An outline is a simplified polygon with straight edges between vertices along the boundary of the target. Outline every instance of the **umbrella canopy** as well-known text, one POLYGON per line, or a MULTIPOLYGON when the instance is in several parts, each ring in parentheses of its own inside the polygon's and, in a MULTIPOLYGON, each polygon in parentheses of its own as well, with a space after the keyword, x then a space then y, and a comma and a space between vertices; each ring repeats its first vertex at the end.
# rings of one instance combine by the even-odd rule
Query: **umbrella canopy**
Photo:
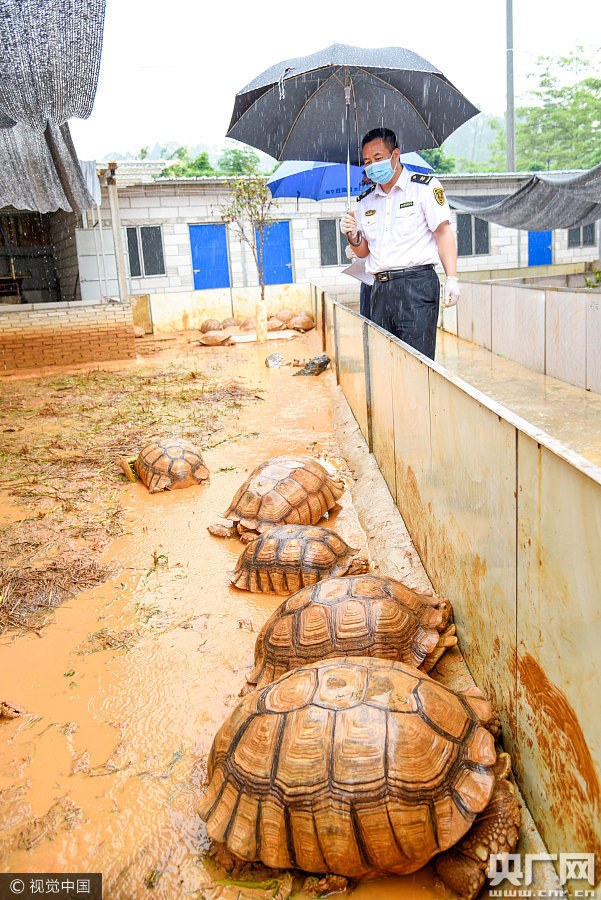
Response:
POLYGON ((375 127, 388 127, 396 132, 401 150, 437 147, 456 129, 479 112, 431 63, 409 50, 397 47, 372 49, 336 44, 309 56, 282 61, 266 70, 236 95, 234 109, 227 136, 258 148, 279 160, 296 160, 309 157, 335 162, 361 163, 361 141, 364 134, 375 127))
MULTIPOLYGON (((344 164, 307 161, 284 161, 270 177, 267 182, 273 197, 291 197, 321 200, 345 196, 347 192, 347 168, 344 164)), ((425 174, 432 171, 432 167, 414 151, 401 155, 401 163, 409 169, 425 174)), ((364 190, 364 169, 358 166, 350 166, 350 181, 351 195, 356 196, 364 190)))

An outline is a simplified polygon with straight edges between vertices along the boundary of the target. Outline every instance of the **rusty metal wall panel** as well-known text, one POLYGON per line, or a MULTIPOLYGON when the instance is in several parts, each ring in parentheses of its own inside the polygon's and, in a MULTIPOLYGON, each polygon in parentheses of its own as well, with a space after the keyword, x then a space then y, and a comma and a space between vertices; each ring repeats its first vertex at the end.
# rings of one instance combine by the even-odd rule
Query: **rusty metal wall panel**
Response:
POLYGON ((601 721, 598 711, 601 676, 601 555, 598 548, 601 531, 601 485, 521 432, 518 437, 518 501, 517 710, 518 726, 516 762, 524 795, 550 852, 595 852, 601 860, 601 721))
POLYGON ((336 306, 336 317, 338 341, 338 362, 339 380, 351 409, 364 437, 368 440, 367 406, 365 382, 365 373, 363 339, 363 321, 361 317, 342 306, 336 306))
POLYGON ((336 355, 335 351, 334 334, 334 303, 326 294, 324 312, 325 310, 325 352, 330 357, 332 370, 335 371, 335 359, 336 355))
POLYGON ((601 355, 599 351, 601 347, 601 295, 595 295, 587 295, 586 328, 586 388, 601 394, 601 355))
POLYGON ((515 361, 539 373, 545 372, 545 291, 495 284, 492 288, 492 351, 515 361))
POLYGON ((516 562, 516 429, 433 368, 429 376, 430 401, 431 480, 420 491, 424 505, 422 514, 427 524, 427 533, 420 553, 433 585, 452 600, 461 648, 474 678, 499 709, 507 745, 510 749, 515 732, 516 562))
POLYGON ((396 495, 394 406, 392 392, 392 361, 394 345, 392 341, 374 327, 370 327, 368 333, 369 361, 371 393, 371 415, 373 452, 379 467, 385 479, 392 496, 396 495))
POLYGON ((392 347, 392 386, 395 450, 395 500, 422 560, 426 545, 429 525, 426 514, 430 497, 429 488, 431 481, 431 463, 429 405, 429 366, 394 343, 392 347))
POLYGON ((580 387, 585 387, 586 343, 586 316, 587 298, 583 291, 570 292, 546 290, 546 374, 550 375, 580 387))

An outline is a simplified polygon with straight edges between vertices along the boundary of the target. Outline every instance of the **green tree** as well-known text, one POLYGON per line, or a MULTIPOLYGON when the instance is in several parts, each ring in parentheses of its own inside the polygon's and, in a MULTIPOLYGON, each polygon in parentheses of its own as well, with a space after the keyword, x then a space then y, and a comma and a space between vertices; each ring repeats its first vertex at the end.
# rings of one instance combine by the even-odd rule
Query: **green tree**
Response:
MULTIPOLYGON (((537 171, 554 169, 591 168, 601 163, 601 48, 597 49, 590 60, 583 57, 583 49, 579 47, 567 56, 557 57, 542 56, 537 59, 536 70, 530 77, 538 82, 527 96, 534 102, 516 108, 516 168, 521 171, 537 171)), ((491 145, 493 170, 504 171, 506 167, 505 158, 506 139, 504 125, 499 125, 495 141, 491 145)))
POLYGON ((185 177, 197 177, 214 175, 215 171, 211 165, 207 151, 203 152, 191 159, 188 148, 186 147, 178 147, 171 155, 171 159, 179 160, 163 169, 159 177, 168 177, 172 178, 185 177))
POLYGON ((238 179, 232 184, 229 199, 220 206, 220 213, 223 221, 233 226, 242 240, 250 247, 257 270, 260 287, 260 298, 256 305, 257 340, 264 343, 267 339, 267 318, 265 302, 265 290, 263 270, 263 249, 266 232, 274 222, 273 212, 279 207, 273 198, 264 178, 255 171, 238 179))
POLYGON ((218 166, 221 173, 228 175, 234 175, 241 176, 246 174, 250 174, 257 171, 259 163, 259 159, 256 153, 250 149, 241 149, 237 147, 230 147, 224 149, 218 161, 218 166))
POLYGON ((143 160, 147 158, 149 151, 149 146, 145 146, 140 149, 140 151, 139 156, 141 160, 143 160))
POLYGON ((431 165, 436 173, 449 173, 455 171, 456 161, 454 157, 446 156, 444 149, 439 147, 419 151, 420 156, 431 165))

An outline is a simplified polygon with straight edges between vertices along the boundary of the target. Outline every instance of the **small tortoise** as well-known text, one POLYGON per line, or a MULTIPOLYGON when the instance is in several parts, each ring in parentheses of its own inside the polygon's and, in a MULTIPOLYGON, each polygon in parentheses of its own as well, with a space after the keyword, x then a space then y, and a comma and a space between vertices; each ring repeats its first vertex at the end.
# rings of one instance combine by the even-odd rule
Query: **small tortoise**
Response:
POLYGON ((198 341, 198 343, 204 346, 216 346, 231 345, 234 343, 231 339, 231 335, 229 333, 222 331, 207 331, 198 341))
POLYGON ((236 587, 254 592, 277 593, 292 593, 331 576, 365 572, 369 566, 364 556, 357 557, 359 551, 352 548, 338 535, 330 529, 315 526, 293 525, 278 525, 262 534, 246 546, 230 576, 232 582, 236 587))
POLYGON ((276 331, 281 330, 285 327, 283 322, 278 319, 274 317, 268 318, 267 327, 268 332, 276 331))
POLYGON ((209 481, 210 474, 199 449, 184 439, 163 439, 146 445, 136 459, 119 459, 119 465, 129 481, 136 481, 132 471, 132 464, 136 474, 147 487, 150 493, 189 487, 209 481))
POLYGON ((313 318, 310 314, 303 312, 296 316, 287 323, 287 328, 304 332, 313 329, 315 325, 313 318))
POLYGON ((429 673, 447 648, 456 644, 455 626, 449 624, 453 609, 447 599, 418 594, 395 579, 369 574, 324 579, 311 587, 304 588, 287 599, 274 611, 261 630, 255 643, 255 668, 246 678, 250 684, 262 688, 290 669, 333 656, 371 656, 400 661, 429 673))
POLYGON ((276 313, 275 315, 280 321, 286 325, 289 321, 295 317, 298 313, 290 309, 284 308, 276 313))
POLYGON ((221 321, 214 319, 208 319, 203 321, 200 327, 201 332, 204 334, 211 332, 220 331, 223 327, 221 321))
POLYGON ((211 533, 220 536, 238 536, 244 541, 251 540, 259 534, 280 523, 314 525, 334 506, 344 491, 344 485, 341 479, 330 476, 324 467, 314 459, 287 457, 283 456, 270 459, 256 467, 236 493, 228 509, 222 516, 234 522, 231 528, 220 524, 207 527, 211 533))
POLYGON ((294 669, 270 685, 246 695, 224 723, 214 739, 208 762, 209 785, 197 808, 212 841, 225 842, 229 851, 239 857, 271 866, 366 879, 390 873, 407 874, 424 867, 437 853, 437 871, 449 887, 472 900, 484 885, 490 854, 513 852, 518 836, 521 808, 507 779, 511 763, 507 754, 496 754, 493 732, 498 732, 491 707, 477 687, 462 693, 448 689, 415 668, 397 662, 361 657, 332 659, 294 669))

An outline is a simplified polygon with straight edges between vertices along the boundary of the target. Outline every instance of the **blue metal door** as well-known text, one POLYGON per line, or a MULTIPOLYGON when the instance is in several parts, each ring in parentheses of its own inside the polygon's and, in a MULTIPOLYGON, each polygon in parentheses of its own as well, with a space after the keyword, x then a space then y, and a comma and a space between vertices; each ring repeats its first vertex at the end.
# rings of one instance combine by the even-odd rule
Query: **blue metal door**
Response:
POLYGON ((281 284, 292 283, 293 279, 290 240, 290 230, 288 221, 280 221, 272 224, 264 233, 263 252, 263 271, 265 284, 281 284))
POLYGON ((231 287, 227 247, 226 228, 225 224, 200 224, 189 226, 194 283, 194 290, 213 288, 231 287))
POLYGON ((548 265, 552 264, 552 231, 528 231, 528 266, 548 265))

